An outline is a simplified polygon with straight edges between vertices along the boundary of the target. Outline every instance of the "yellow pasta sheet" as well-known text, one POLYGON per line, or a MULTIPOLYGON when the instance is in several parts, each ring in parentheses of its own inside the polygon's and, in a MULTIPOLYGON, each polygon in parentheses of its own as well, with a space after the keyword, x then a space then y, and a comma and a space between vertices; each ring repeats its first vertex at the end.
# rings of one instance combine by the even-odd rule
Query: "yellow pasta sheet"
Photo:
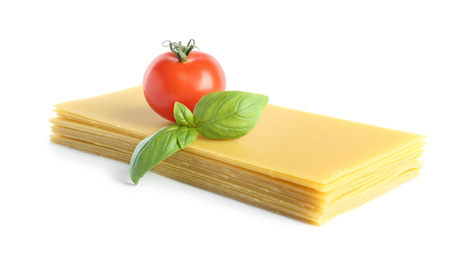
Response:
MULTIPOLYGON (((318 225, 322 224, 336 216, 362 204, 416 177, 421 167, 419 160, 424 145, 423 136, 315 114, 290 109, 268 104, 255 128, 244 137, 233 140, 210 140, 201 136, 188 147, 175 153, 153 169, 160 174, 203 188, 288 216, 318 225)), ((58 104, 56 111, 58 116, 52 119, 52 141, 80 150, 122 161, 129 162, 133 150, 139 141, 172 122, 165 120, 152 111, 145 101, 141 87, 136 87, 101 96, 58 104)))

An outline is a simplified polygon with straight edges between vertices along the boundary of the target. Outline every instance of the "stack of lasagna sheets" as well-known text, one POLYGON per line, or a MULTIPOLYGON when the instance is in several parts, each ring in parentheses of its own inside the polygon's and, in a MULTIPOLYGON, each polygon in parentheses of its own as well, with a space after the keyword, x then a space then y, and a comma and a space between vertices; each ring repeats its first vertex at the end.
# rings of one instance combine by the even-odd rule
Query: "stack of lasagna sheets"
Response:
MULTIPOLYGON (((152 169, 156 173, 266 209, 316 225, 320 225, 343 213, 356 207, 418 176, 421 165, 418 159, 422 153, 424 136, 319 115, 276 106, 268 104, 255 128, 244 137, 234 140, 210 140, 201 136, 188 147, 177 152, 152 169)), ((171 123, 155 114, 146 103, 141 86, 105 95, 63 103, 56 106, 57 117, 53 118, 51 141, 83 151, 129 163, 134 149, 141 140, 171 123)))

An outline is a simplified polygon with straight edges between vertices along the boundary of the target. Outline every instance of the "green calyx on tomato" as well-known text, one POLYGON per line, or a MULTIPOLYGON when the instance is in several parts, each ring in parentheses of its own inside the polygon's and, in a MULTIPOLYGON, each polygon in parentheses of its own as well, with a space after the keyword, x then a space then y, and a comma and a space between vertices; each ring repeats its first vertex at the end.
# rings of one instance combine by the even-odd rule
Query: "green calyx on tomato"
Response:
POLYGON ((190 53, 194 48, 198 48, 195 44, 195 40, 191 39, 188 43, 187 46, 182 45, 181 41, 179 41, 179 43, 169 41, 169 40, 163 42, 163 46, 165 47, 169 46, 171 50, 173 53, 181 63, 185 63, 188 62, 188 57, 190 53), (164 44, 168 42, 168 46, 164 44))
POLYGON ((163 53, 155 58, 146 69, 143 81, 143 89, 145 98, 150 107, 158 114, 164 118, 176 122, 173 112, 174 106, 176 102, 183 104, 193 113, 196 104, 203 96, 218 91, 224 91, 226 88, 226 80, 224 72, 221 66, 216 59, 209 54, 193 50, 196 48, 195 41, 191 39, 185 46, 180 43, 167 41, 163 42, 163 46, 170 47, 171 51, 163 53))

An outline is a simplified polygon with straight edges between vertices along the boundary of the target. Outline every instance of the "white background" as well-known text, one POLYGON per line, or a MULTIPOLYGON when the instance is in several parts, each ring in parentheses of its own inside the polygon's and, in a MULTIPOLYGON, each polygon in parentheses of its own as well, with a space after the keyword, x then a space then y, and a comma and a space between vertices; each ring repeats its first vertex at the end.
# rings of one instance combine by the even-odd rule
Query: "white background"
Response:
POLYGON ((469 7, 467 1, 253 1, 89 1, 6 1, 0 2, 0 59, 2 166, 0 185, 0 259, 430 259, 469 259, 469 233, 467 208, 469 195, 468 87, 469 83, 469 7), (154 57, 167 50, 160 45, 165 39, 187 42, 192 37, 201 50, 215 56, 225 69, 228 89, 262 93, 270 96, 270 103, 346 119, 427 135, 422 176, 318 228, 153 174, 146 175, 137 187, 130 184, 127 165, 49 143, 50 122, 53 106, 61 102, 98 95, 139 85, 146 67, 154 57))

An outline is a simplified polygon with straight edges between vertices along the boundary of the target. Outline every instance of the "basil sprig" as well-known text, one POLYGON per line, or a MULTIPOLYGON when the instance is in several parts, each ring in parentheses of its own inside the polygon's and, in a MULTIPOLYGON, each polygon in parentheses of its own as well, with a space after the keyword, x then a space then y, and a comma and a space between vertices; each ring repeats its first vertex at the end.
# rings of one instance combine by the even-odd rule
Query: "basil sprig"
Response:
POLYGON ((253 129, 261 115, 268 102, 268 97, 264 95, 246 92, 236 91, 223 91, 219 92, 214 92, 201 98, 195 107, 193 114, 187 107, 177 101, 174 106, 174 116, 176 120, 175 124, 168 125, 152 135, 142 140, 136 147, 131 158, 130 165, 130 176, 132 181, 136 184, 148 171, 175 152, 188 146, 197 138, 198 134, 210 139, 235 139, 243 136, 253 129))

